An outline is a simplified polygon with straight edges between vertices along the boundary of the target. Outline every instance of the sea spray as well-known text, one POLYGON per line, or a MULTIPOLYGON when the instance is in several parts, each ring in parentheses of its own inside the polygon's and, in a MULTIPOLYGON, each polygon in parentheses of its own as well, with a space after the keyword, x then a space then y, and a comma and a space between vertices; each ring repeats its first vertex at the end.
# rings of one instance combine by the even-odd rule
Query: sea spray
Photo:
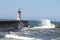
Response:
POLYGON ((33 27, 33 29, 42 28, 55 28, 55 25, 51 23, 51 21, 47 19, 43 19, 45 20, 41 20, 41 26, 37 26, 33 27))

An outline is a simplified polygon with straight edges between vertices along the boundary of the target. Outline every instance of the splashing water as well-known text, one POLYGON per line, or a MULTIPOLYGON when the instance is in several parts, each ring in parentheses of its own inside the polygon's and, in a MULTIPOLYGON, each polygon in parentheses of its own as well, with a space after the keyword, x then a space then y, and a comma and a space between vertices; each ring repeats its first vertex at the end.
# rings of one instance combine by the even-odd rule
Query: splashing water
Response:
POLYGON ((45 20, 41 20, 41 26, 33 27, 34 29, 39 28, 55 28, 55 25, 51 23, 51 21, 47 19, 43 19, 45 20))

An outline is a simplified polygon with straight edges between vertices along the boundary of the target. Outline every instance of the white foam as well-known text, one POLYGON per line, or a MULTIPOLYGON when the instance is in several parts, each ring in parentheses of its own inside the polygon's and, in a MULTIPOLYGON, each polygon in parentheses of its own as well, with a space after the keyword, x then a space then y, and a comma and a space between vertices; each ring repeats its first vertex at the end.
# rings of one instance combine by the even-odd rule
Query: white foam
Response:
MULTIPOLYGON (((8 38, 20 39, 25 40, 35 40, 35 38, 33 38, 21 36, 16 35, 12 34, 6 34, 5 37, 8 38)), ((40 40, 42 39, 38 39, 36 40, 40 40)))
POLYGON ((43 19, 45 20, 41 20, 41 24, 43 24, 41 26, 37 26, 33 27, 33 29, 42 28, 55 28, 55 25, 51 23, 51 21, 47 19, 43 19))

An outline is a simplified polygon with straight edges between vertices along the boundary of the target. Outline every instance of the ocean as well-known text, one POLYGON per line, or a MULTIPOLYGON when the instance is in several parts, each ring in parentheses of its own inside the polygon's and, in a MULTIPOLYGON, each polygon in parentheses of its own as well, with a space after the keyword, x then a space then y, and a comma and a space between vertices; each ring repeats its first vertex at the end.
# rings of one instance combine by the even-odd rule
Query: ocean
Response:
MULTIPOLYGON (((24 30, 21 32, 17 32, 13 33, 16 34, 20 36, 32 38, 36 38, 32 40, 60 40, 60 28, 55 28, 51 29, 51 28, 46 29, 42 28, 43 29, 35 29, 37 30, 33 29, 24 30)), ((28 22, 28 26, 34 27, 35 26, 40 26, 41 22, 42 21, 36 21, 32 20, 34 21, 30 20, 28 22)), ((27 40, 25 39, 27 38, 21 39, 17 39, 9 38, 1 37, 0 40, 27 40)), ((58 22, 52 21, 51 23, 55 25, 60 25, 60 22, 58 22)), ((30 40, 30 39, 26 39, 28 40, 30 40)))
MULTIPOLYGON (((29 26, 40 26, 37 24, 41 24, 41 21, 31 20, 29 20, 28 23, 29 26)), ((56 21, 51 21, 52 24, 56 25, 60 25, 60 22, 56 21)))

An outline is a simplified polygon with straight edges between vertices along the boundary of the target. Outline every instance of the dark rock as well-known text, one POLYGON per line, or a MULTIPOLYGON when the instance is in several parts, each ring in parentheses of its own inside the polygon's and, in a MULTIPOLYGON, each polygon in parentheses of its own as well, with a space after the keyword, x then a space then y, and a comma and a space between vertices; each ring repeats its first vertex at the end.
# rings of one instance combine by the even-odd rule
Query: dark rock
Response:
POLYGON ((56 25, 55 28, 60 28, 60 25, 56 25))

